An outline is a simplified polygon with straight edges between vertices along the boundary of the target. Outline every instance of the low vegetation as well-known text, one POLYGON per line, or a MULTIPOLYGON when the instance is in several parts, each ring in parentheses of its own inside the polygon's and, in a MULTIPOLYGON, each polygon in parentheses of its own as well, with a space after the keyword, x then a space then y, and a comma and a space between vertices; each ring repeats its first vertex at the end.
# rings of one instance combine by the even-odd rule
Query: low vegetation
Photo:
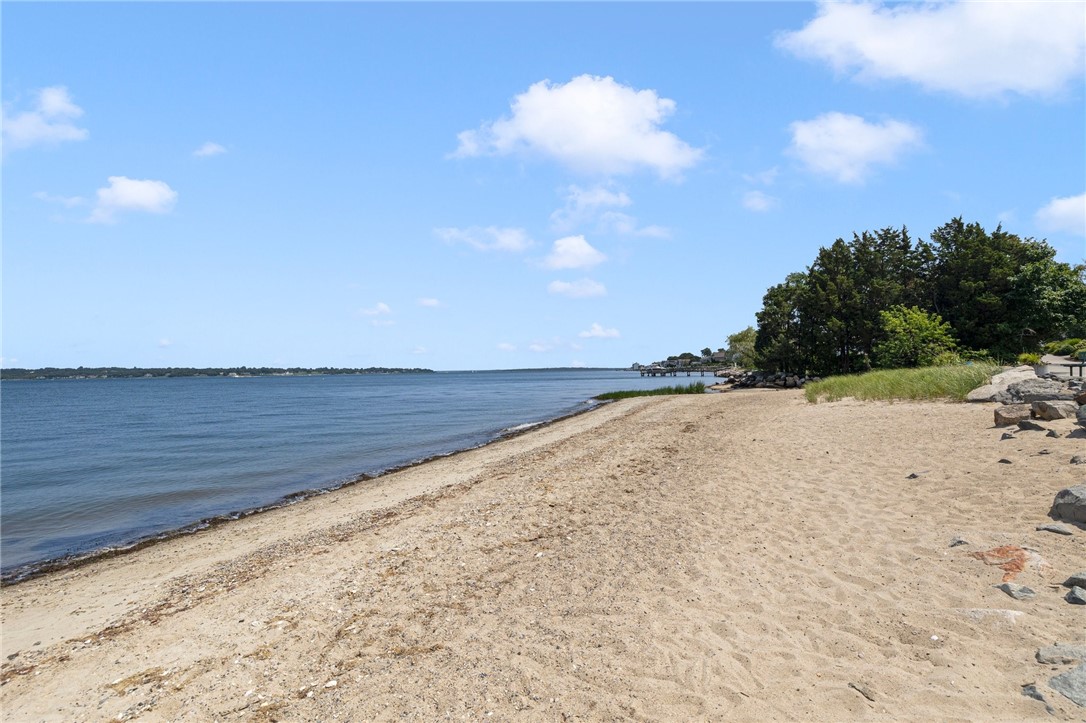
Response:
POLYGON ((979 363, 953 366, 939 366, 905 369, 877 370, 866 373, 831 377, 818 382, 810 383, 804 388, 808 402, 835 401, 850 397, 859 400, 932 400, 943 399, 963 401, 968 392, 986 383, 989 377, 999 372, 1001 367, 994 364, 979 363))
POLYGON ((629 390, 604 393, 596 396, 595 399, 603 401, 608 401, 636 397, 666 395, 691 394, 701 394, 705 392, 705 385, 701 381, 684 386, 670 386, 652 389, 642 390, 629 390))

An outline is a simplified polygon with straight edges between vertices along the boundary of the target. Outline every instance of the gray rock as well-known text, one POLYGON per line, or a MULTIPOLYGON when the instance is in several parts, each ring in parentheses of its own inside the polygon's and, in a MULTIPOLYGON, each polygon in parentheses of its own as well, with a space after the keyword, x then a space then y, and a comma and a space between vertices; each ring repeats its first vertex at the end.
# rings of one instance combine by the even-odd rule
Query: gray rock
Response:
POLYGON ((1086 570, 1083 570, 1072 575, 1064 581, 1063 585, 1069 587, 1086 587, 1086 570))
POLYGON ((1049 685, 1055 690, 1071 700, 1080 707, 1086 707, 1086 663, 1080 663, 1078 666, 1066 672, 1051 679, 1049 685))
POLYGON ((1001 441, 1007 440, 1011 440, 1016 439, 1015 435, 1009 432, 1004 432, 1001 437, 1001 441))
POLYGON ((1053 518, 1074 522, 1086 522, 1086 484, 1080 484, 1061 490, 1056 495, 1050 513, 1053 518))
POLYGON ((1065 595, 1065 600, 1072 604, 1081 605, 1086 605, 1086 588, 1075 586, 1065 595))
POLYGON ((1076 416, 1077 424, 1083 427, 1086 427, 1086 404, 1078 408, 1076 416))
POLYGON ((1010 582, 1008 582, 994 587, 1001 590, 1016 600, 1028 600, 1035 596, 1036 592, 1031 588, 1010 582))
POLYGON ((1086 660, 1086 646, 1057 643, 1039 649, 1036 654, 1036 658, 1039 663, 1059 665, 1072 663, 1077 661, 1086 660))
POLYGON ((1062 535, 1073 535, 1074 533, 1072 528, 1067 525, 1060 523, 1049 523, 1045 524, 1039 525, 1035 528, 1038 531, 1044 531, 1051 532, 1062 535))
POLYGON ((1062 435, 1054 430, 1049 429, 1047 433, 1046 432, 1046 437, 1053 438, 1061 438, 1062 435))
POLYGON ((1018 427, 1020 431, 1047 431, 1047 428, 1029 420, 1024 420, 1018 423, 1018 427))
POLYGON ((1010 459, 1004 458, 998 459, 998 463, 1003 464, 1013 464, 1013 463, 1010 459))
POLYGON ((1075 465, 1086 464, 1086 455, 1075 455, 1070 459, 1070 463, 1075 465))
POLYGON ((970 402, 981 402, 1000 401, 995 397, 1006 393, 1010 384, 1029 379, 1036 378, 1036 373, 1032 366, 1025 365, 1003 372, 992 377, 989 384, 980 387, 968 393, 966 399, 970 402))
POLYGON ((1047 379, 1036 378, 1032 379, 1025 379, 1010 384, 1004 392, 995 395, 995 400, 1006 404, 1015 403, 1032 403, 1038 401, 1045 401, 1064 400, 1073 401, 1075 395, 1063 382, 1047 379))
POLYGON ((1032 412, 1032 406, 1027 404, 1009 404, 994 409, 994 423, 997 427, 1017 424, 1022 421, 1030 419, 1032 412))
POLYGON ((955 547, 963 545, 967 545, 972 544, 967 540, 960 536, 955 536, 951 541, 949 547, 955 547))
POLYGON ((1073 401, 1036 401, 1031 404, 1033 416, 1039 419, 1050 421, 1058 419, 1075 418, 1079 406, 1073 401))
POLYGON ((1046 711, 1053 716, 1056 711, 1046 700, 1041 692, 1037 688, 1035 683, 1030 683, 1022 686, 1022 694, 1030 698, 1044 703, 1046 711))

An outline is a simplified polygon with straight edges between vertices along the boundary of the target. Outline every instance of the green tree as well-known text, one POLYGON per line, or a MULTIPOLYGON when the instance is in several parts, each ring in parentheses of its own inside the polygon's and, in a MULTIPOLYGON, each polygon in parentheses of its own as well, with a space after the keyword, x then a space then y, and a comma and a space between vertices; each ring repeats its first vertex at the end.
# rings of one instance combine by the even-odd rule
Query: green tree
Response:
POLYGON ((1006 332, 1013 335, 1017 329, 1024 347, 1028 346, 1031 339, 1034 348, 1040 341, 1086 337, 1086 265, 1073 266, 1050 259, 1025 264, 1010 280, 1010 290, 1007 296, 1007 305, 1014 310, 1013 324, 1006 332))
POLYGON ((728 345, 726 351, 732 364, 748 370, 757 366, 755 349, 757 332, 753 327, 749 326, 743 330, 727 337, 728 345))
POLYGON ((799 342, 799 323, 797 302, 807 283, 807 274, 797 272, 788 275, 783 283, 770 287, 764 296, 762 309, 756 313, 757 327, 755 343, 756 366, 768 371, 802 371, 806 368, 799 342))
POLYGON ((930 366, 940 353, 953 351, 956 346, 950 325, 946 323, 936 314, 930 314, 919 308, 897 305, 880 313, 882 324, 882 337, 875 347, 874 354, 876 365, 885 368, 894 368, 930 366))

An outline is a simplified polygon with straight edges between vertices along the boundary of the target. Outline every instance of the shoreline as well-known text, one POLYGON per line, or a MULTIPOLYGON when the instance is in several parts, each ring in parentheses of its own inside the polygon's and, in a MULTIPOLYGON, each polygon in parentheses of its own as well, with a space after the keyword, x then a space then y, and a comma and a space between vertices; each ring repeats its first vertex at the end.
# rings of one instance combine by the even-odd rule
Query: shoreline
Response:
POLYGON ((1051 424, 1063 437, 1023 434, 1003 442, 987 404, 840 402, 808 405, 797 390, 627 399, 523 434, 189 536, 0 588, 3 629, 0 701, 12 719, 296 720, 437 718, 706 720, 1077 720, 1082 711, 1047 684, 1071 665, 1036 663, 1037 648, 1059 642, 1082 645, 1081 609, 1064 602, 1060 583, 1086 559, 1086 535, 1038 532, 1055 492, 1081 479, 1068 457, 1082 445, 1066 419, 1051 424), (1045 561, 1022 572, 1016 581, 1038 591, 1032 601, 1015 600, 996 588, 1005 572, 973 554, 1004 545, 1026 545, 1045 561), (1023 684, 1032 681, 1045 703, 1022 695, 1023 684))
POLYGON ((359 473, 327 486, 288 492, 269 504, 206 517, 179 527, 139 537, 131 541, 100 547, 87 551, 44 560, 18 564, 10 568, 0 569, 0 588, 11 586, 56 572, 80 567, 101 560, 124 556, 163 542, 195 534, 246 518, 291 506, 365 482, 371 481, 422 465, 475 450, 543 428, 566 419, 589 413, 611 402, 596 400, 586 400, 581 408, 538 422, 524 424, 500 430, 487 440, 475 445, 429 456, 370 473, 359 473))

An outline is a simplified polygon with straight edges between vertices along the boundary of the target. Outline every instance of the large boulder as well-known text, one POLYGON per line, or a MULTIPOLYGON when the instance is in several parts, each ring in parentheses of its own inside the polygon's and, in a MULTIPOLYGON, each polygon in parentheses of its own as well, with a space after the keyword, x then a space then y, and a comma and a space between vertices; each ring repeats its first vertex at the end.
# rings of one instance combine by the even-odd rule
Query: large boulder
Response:
POLYGON ((1062 490, 1057 493, 1050 511, 1050 515, 1057 518, 1073 522, 1081 522, 1086 523, 1086 484, 1080 484, 1062 490))
POLYGON ((1075 401, 1060 400, 1054 401, 1034 401, 1031 406, 1033 416, 1043 420, 1050 421, 1058 419, 1075 418, 1079 407, 1075 401))
POLYGON ((1084 405, 1079 407, 1076 414, 1076 418, 1077 424, 1083 427, 1086 427, 1086 405, 1084 405))
POLYGON ((993 376, 988 384, 980 387, 968 393, 966 397, 966 401, 977 402, 1002 401, 996 399, 997 395, 1005 392, 1010 384, 1024 380, 1036 378, 1036 372, 1032 366, 1024 365, 1000 373, 993 376))
POLYGON ((1006 404, 1013 403, 1031 403, 1037 401, 1047 401, 1064 400, 1073 401, 1074 395, 1063 382, 1047 379, 1036 378, 1020 380, 1009 385, 1005 391, 994 395, 993 401, 998 401, 1006 404))
POLYGON ((1030 419, 1032 412, 1032 407, 1028 404, 1011 404, 998 407, 994 410, 994 423, 997 427, 1017 424, 1025 420, 1030 419))

